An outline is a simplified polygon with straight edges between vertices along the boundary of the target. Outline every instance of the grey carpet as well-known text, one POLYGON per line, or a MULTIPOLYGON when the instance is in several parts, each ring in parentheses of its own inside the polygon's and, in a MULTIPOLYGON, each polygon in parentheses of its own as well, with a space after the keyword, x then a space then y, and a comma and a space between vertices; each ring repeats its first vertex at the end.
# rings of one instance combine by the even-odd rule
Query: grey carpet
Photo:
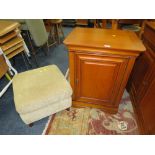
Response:
MULTIPOLYGON (((48 117, 47 117, 36 122, 35 123, 32 127, 30 127, 24 124, 17 112, 16 112, 13 99, 13 94, 12 85, 0 99, 0 135, 37 135, 42 134, 42 132, 48 119, 48 117)), ((51 64, 56 64, 63 73, 64 75, 67 70, 68 66, 68 53, 66 47, 62 44, 60 45, 55 47, 51 47, 50 50, 50 52, 48 56, 45 56, 44 52, 43 51, 39 51, 37 54, 37 56, 39 63, 40 67, 43 66, 45 66, 51 64)), ((15 59, 15 63, 14 67, 19 71, 17 72, 22 72, 26 70, 26 68, 22 58, 21 55, 18 55, 15 59)), ((4 86, 7 81, 5 77, 0 80, 0 90, 4 86)), ((71 28, 66 28, 65 26, 64 30, 65 36, 73 29, 71 28)), ((33 63, 33 68, 36 68, 34 64, 33 63)))

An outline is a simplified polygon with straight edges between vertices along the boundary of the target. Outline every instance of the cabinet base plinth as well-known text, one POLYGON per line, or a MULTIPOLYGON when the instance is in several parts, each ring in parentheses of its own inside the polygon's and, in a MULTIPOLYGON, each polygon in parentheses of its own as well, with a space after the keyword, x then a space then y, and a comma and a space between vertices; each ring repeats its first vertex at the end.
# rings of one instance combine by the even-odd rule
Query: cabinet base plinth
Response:
POLYGON ((108 107, 103 105, 99 105, 91 103, 82 102, 76 101, 72 101, 72 106, 78 108, 86 108, 84 107, 96 108, 101 110, 107 113, 114 114, 116 114, 118 111, 118 107, 112 108, 114 107, 108 107))

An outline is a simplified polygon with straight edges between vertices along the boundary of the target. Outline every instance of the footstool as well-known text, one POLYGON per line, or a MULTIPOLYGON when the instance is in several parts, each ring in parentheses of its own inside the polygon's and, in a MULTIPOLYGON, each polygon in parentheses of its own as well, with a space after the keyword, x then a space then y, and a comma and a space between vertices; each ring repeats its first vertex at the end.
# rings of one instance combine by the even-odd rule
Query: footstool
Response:
POLYGON ((71 98, 72 92, 72 90, 68 82, 63 75, 56 65, 48 65, 50 66, 43 67, 20 73, 14 76, 13 81, 13 86, 14 98, 15 106, 16 110, 19 114, 24 123, 29 124, 36 121, 55 113, 68 108, 71 107, 72 102, 71 98))

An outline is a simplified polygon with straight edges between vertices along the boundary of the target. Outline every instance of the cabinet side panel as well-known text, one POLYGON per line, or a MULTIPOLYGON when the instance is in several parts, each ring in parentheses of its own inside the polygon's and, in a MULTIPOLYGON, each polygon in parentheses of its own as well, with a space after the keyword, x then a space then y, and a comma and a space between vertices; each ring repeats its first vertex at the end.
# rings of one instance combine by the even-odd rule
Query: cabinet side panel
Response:
POLYGON ((69 78, 71 86, 73 90, 73 93, 72 98, 74 101, 75 97, 75 56, 74 52, 70 52, 69 50, 69 76, 70 80, 69 78))

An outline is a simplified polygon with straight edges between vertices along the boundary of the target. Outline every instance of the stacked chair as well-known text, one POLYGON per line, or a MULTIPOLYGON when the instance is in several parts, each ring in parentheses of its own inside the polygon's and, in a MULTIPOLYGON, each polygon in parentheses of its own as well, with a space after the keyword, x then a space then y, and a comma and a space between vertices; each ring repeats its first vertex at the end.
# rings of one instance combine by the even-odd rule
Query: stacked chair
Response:
POLYGON ((17 55, 18 54, 22 54, 24 61, 27 67, 26 60, 30 63, 28 56, 30 56, 29 51, 20 33, 19 26, 20 28, 20 24, 18 22, 12 21, 6 21, 0 20, 0 50, 5 54, 8 59, 10 59, 17 55))

